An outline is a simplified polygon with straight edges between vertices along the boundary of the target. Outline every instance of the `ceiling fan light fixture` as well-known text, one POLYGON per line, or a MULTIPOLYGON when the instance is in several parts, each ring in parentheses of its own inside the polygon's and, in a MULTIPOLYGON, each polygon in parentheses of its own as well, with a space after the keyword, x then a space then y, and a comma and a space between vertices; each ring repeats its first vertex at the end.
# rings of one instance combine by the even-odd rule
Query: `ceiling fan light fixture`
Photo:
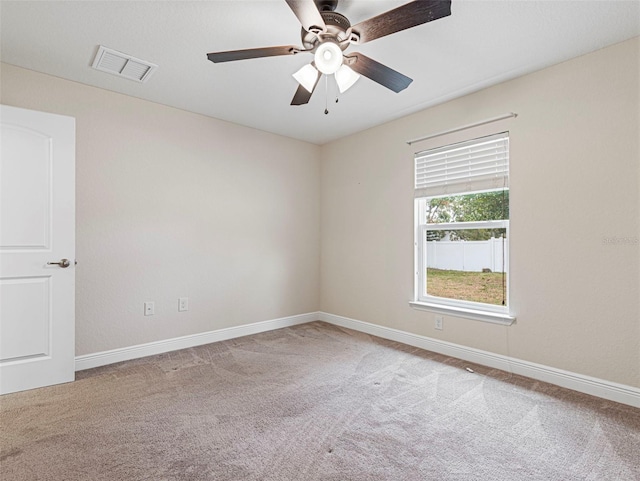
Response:
POLYGON ((307 64, 297 71, 293 76, 299 84, 303 86, 308 92, 312 93, 317 82, 318 78, 318 71, 311 64, 307 64))
POLYGON ((335 77, 340 93, 343 93, 356 83, 355 82, 361 77, 348 66, 343 64, 335 73, 335 77))
MULTIPOLYGON (((390 90, 397 93, 408 87, 412 79, 360 53, 354 52, 345 57, 343 53, 350 43, 362 44, 451 15, 451 0, 430 0, 420 1, 414 0, 353 25, 345 16, 335 11, 339 0, 286 0, 287 4, 302 25, 301 38, 303 47, 285 45, 207 53, 207 57, 211 62, 216 63, 268 57, 293 55, 304 52, 313 54, 316 79, 313 83, 310 76, 314 69, 306 67, 293 75, 300 84, 290 105, 302 105, 308 103, 320 77, 324 75, 335 75, 345 63, 352 65, 357 73, 364 76, 390 90)), ((341 92, 345 91, 353 85, 359 77, 348 69, 335 76, 341 92)))
POLYGON ((343 62, 343 57, 342 50, 338 44, 333 41, 325 41, 318 46, 315 53, 315 64, 318 70, 324 74, 329 75, 333 74, 339 69, 343 62))

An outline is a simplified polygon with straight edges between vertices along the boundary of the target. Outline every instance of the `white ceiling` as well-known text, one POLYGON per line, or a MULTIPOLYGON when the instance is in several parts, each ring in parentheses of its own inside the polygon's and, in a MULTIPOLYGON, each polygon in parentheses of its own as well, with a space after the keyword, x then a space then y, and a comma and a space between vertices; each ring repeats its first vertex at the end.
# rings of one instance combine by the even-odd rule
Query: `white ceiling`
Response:
MULTIPOLYGON (((350 46, 347 52, 358 51, 414 79, 413 83, 399 95, 363 77, 334 104, 337 89, 332 78, 329 84, 329 115, 325 115, 325 87, 322 79, 308 106, 289 106, 298 83, 290 75, 313 58, 308 54, 214 64, 206 59, 207 52, 281 45, 300 45, 300 24, 284 0, 245 1, 1 1, 1 61, 14 65, 290 137, 321 144, 480 89, 604 47, 640 35, 640 1, 453 0, 451 16, 357 46, 350 46), (99 44, 159 65, 158 71, 144 85, 90 68, 99 44)), ((403 4, 407 1, 341 0, 337 9, 354 24, 403 4)))

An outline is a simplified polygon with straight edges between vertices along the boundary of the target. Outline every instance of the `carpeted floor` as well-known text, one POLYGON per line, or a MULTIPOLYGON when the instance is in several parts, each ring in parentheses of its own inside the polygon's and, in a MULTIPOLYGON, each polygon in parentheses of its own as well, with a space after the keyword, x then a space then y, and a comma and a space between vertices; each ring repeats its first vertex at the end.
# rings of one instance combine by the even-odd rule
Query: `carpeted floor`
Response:
POLYGON ((640 410, 535 381, 318 322, 308 324, 80 372, 75 382, 0 397, 0 477, 1 481, 122 480, 305 481, 532 480, 640 480, 640 410))

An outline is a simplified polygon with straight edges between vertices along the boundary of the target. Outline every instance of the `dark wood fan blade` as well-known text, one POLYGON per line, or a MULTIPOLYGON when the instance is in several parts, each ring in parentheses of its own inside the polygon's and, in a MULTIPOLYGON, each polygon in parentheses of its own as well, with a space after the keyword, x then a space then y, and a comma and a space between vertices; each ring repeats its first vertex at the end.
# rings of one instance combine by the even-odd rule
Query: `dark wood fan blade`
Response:
POLYGON ((306 104, 309 102, 313 92, 314 92, 318 82, 322 74, 318 71, 317 77, 311 93, 301 85, 299 85, 297 90, 292 100, 291 105, 301 105, 306 104))
POLYGON ((307 104, 312 96, 312 92, 307 91, 302 85, 299 85, 297 90, 291 102, 291 105, 300 105, 307 104))
POLYGON ((345 61, 350 68, 356 72, 392 90, 397 93, 408 87, 413 80, 410 78, 360 53, 355 53, 345 56, 345 61))
POLYGON ((326 26, 322 17, 314 1, 312 0, 285 0, 298 19, 306 31, 318 33, 326 30, 326 26))
POLYGON ((354 25, 351 30, 359 37, 358 43, 364 43, 379 38, 435 20, 451 15, 451 0, 416 0, 354 25))
POLYGON ((300 48, 293 46, 276 46, 272 47, 257 48, 241 50, 218 52, 208 53, 207 56, 209 60, 215 63, 256 58, 287 55, 292 55, 301 51, 300 48))

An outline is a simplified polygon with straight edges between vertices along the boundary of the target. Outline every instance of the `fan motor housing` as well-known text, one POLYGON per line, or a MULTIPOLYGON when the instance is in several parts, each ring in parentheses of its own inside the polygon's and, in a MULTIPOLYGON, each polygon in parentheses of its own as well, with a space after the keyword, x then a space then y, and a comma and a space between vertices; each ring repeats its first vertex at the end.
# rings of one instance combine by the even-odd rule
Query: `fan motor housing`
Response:
POLYGON ((315 3, 317 7, 320 12, 331 11, 335 11, 337 7, 338 3, 338 0, 315 0, 315 3))
MULTIPOLYGON (((322 41, 326 39, 330 39, 334 40, 338 43, 342 42, 348 38, 347 31, 351 26, 350 22, 345 16, 333 11, 321 11, 320 13, 326 26, 327 31, 319 34, 315 34, 307 31, 303 28, 301 32, 302 43, 305 49, 310 50, 314 49, 322 41)), ((348 42, 343 45, 339 45, 342 50, 346 49, 348 42)))

